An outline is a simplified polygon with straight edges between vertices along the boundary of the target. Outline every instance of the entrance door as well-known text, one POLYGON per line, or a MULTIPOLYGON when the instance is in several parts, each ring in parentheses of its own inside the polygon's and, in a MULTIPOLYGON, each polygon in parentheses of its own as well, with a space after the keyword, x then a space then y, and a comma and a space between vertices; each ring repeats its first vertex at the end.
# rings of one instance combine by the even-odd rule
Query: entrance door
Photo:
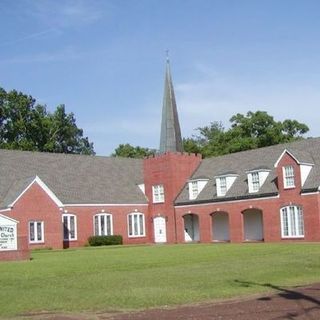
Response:
POLYGON ((163 243, 167 242, 166 233, 166 219, 163 217, 155 217, 153 221, 154 223, 154 239, 155 243, 163 243))

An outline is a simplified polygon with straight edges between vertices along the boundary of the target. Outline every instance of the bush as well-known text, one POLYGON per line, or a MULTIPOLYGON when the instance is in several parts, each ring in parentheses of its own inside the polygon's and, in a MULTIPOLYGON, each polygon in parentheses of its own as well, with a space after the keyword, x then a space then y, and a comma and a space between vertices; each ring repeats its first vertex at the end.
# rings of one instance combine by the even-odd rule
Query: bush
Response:
POLYGON ((113 245, 120 245, 123 243, 122 236, 120 235, 111 235, 109 236, 92 236, 88 238, 88 242, 90 246, 96 246, 113 245))

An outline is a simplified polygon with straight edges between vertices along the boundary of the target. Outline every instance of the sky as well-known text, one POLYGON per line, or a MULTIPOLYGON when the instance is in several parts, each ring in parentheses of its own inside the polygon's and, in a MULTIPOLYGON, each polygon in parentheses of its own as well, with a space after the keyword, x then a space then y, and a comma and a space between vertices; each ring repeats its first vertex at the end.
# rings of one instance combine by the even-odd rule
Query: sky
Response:
POLYGON ((73 112, 78 126, 84 130, 84 136, 88 136, 98 155, 109 155, 122 143, 159 149, 161 114, 164 83, 166 49, 169 54, 181 128, 183 138, 197 134, 197 129, 218 120, 227 128, 230 124, 229 120, 234 114, 260 110, 266 111, 277 120, 295 119, 308 125, 310 130, 307 136, 320 136, 320 1, 312 0, 20 0, 0 0, 0 86, 7 91, 14 89, 33 96, 38 103, 45 104, 51 112, 60 104, 65 104, 67 112, 73 112))

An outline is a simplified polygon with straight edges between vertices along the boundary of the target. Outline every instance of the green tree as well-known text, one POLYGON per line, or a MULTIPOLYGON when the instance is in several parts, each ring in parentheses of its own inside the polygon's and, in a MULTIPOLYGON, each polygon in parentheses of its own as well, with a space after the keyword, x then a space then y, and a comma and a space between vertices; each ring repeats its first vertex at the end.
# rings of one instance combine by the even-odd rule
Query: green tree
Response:
POLYGON ((229 130, 225 130, 220 122, 213 122, 208 126, 198 128, 199 135, 193 137, 188 139, 184 139, 184 144, 185 150, 189 152, 196 149, 204 157, 215 156, 268 146, 286 142, 289 142, 303 138, 303 134, 307 133, 309 129, 308 126, 295 120, 276 121, 265 111, 249 112, 245 115, 238 113, 230 118, 231 126, 229 130))
POLYGON ((66 114, 64 105, 60 105, 53 113, 48 112, 45 105, 36 104, 36 100, 31 96, 29 96, 15 90, 7 92, 2 88, 0 88, 0 148, 11 149, 65 153, 94 154, 93 144, 89 142, 88 138, 83 136, 83 130, 77 127, 75 118, 73 113, 66 114))
POLYGON ((127 143, 128 144, 121 144, 116 148, 114 153, 112 155, 113 157, 117 157, 136 158, 142 158, 147 157, 151 155, 155 154, 155 150, 150 149, 137 146, 135 147, 127 143))

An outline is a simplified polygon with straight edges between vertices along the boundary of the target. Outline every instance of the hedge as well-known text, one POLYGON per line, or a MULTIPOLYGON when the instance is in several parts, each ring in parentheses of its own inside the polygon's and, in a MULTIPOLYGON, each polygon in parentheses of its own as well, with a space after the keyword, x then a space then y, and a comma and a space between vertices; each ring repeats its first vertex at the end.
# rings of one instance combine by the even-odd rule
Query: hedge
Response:
POLYGON ((123 243, 122 236, 120 235, 110 235, 108 236, 92 236, 88 238, 88 242, 90 246, 96 246, 113 245, 120 245, 123 243))

